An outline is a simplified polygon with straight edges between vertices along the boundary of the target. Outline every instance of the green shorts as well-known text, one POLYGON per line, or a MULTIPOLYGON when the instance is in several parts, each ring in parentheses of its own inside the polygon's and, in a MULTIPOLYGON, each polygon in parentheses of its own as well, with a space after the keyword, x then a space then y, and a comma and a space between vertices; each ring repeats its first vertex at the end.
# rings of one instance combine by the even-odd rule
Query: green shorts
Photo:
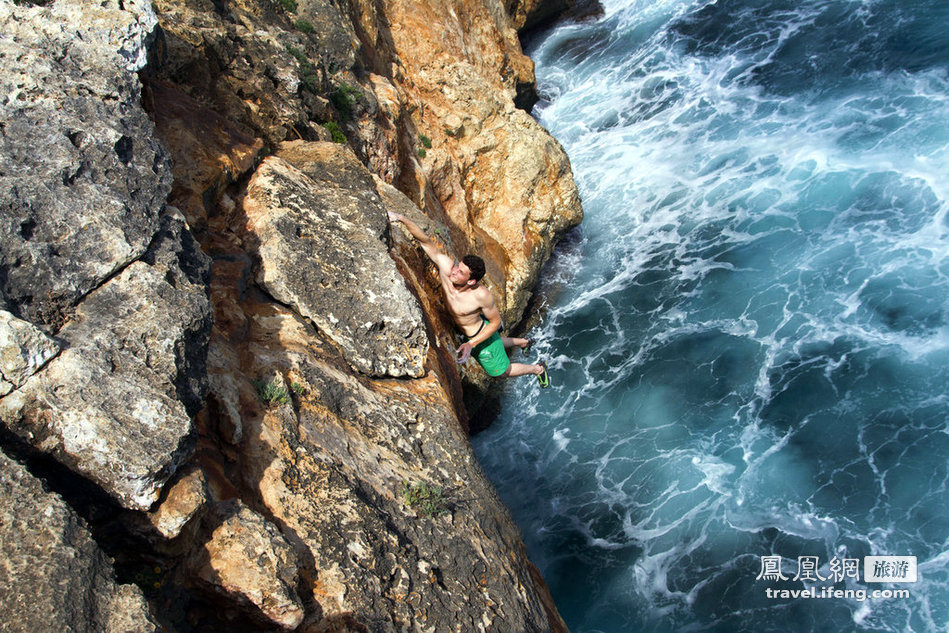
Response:
POLYGON ((499 334, 495 332, 487 339, 473 348, 472 354, 490 376, 495 377, 501 376, 507 371, 511 364, 499 334))

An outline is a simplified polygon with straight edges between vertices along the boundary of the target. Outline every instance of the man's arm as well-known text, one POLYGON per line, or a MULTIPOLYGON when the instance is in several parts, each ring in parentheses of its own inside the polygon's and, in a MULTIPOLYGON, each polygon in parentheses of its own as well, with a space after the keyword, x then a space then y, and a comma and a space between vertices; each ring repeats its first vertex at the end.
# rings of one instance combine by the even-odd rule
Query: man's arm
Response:
POLYGON ((417 224, 400 214, 389 211, 387 211, 390 222, 401 222, 409 232, 419 243, 425 253, 436 265, 442 273, 446 274, 450 271, 453 264, 452 258, 443 252, 427 235, 417 224))

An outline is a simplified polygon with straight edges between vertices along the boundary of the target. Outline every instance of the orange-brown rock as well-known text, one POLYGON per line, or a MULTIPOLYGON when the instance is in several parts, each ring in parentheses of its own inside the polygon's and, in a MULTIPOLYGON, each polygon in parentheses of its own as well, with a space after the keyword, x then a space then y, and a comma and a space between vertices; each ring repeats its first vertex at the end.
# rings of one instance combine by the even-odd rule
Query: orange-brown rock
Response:
POLYGON ((200 96, 224 117, 254 130, 273 146, 283 140, 321 138, 321 124, 330 120, 342 128, 356 153, 373 172, 402 191, 433 218, 448 225, 461 250, 481 253, 487 260, 502 312, 509 325, 520 320, 542 265, 561 236, 582 218, 581 204, 565 152, 528 114, 534 89, 533 62, 522 53, 515 29, 547 12, 560 10, 558 2, 533 0, 504 4, 499 0, 349 0, 348 17, 330 0, 300 2, 295 13, 282 12, 269 3, 241 0, 214 8, 197 0, 160 0, 155 7, 165 34, 165 54, 152 72, 180 85, 193 97, 200 96))
POLYGON ((205 508, 208 501, 207 480, 205 475, 199 467, 191 466, 183 470, 174 481, 166 487, 166 495, 154 509, 144 515, 149 525, 165 539, 173 539, 181 533, 186 524, 200 514, 205 508))
POLYGON ((541 267, 558 239, 582 218, 580 201, 565 152, 553 138, 524 111, 514 106, 525 86, 533 86, 533 64, 521 51, 514 26, 498 1, 387 0, 381 3, 351 0, 364 55, 375 62, 373 70, 391 81, 395 89, 386 89, 385 103, 397 104, 402 127, 402 171, 392 182, 435 219, 448 224, 459 247, 485 256, 502 313, 509 324, 520 321, 541 267), (385 54, 368 52, 389 46, 385 54))
POLYGON ((566 11, 576 4, 576 0, 505 0, 505 6, 515 27, 518 31, 529 29, 566 11))
POLYGON ((218 503, 208 518, 210 537, 201 549, 196 550, 190 563, 193 567, 195 582, 210 591, 221 593, 239 602, 248 604, 262 621, 276 625, 287 630, 293 630, 302 622, 304 614, 302 603, 296 592, 297 567, 293 549, 276 526, 238 501, 218 503))
POLYGON ((193 230, 202 231, 206 228, 208 207, 213 205, 229 185, 254 166, 263 146, 263 141, 239 123, 229 120, 189 96, 178 87, 165 81, 155 80, 148 85, 147 103, 151 108, 158 135, 166 145, 175 148, 172 170, 175 181, 168 201, 183 212, 193 230))

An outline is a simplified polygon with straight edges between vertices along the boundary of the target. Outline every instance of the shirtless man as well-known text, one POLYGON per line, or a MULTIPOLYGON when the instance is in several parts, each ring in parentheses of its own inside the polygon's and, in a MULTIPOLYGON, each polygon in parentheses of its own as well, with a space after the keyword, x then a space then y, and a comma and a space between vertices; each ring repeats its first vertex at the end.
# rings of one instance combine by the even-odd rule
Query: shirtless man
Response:
POLYGON ((437 267, 448 310, 458 327, 469 339, 456 350, 462 363, 472 354, 491 377, 511 377, 532 374, 537 376, 542 388, 549 387, 549 378, 545 363, 531 364, 511 363, 505 350, 514 346, 525 348, 529 345, 529 339, 501 337, 498 332, 501 325, 501 317, 490 291, 479 283, 485 272, 484 261, 476 255, 467 255, 460 261, 456 261, 442 251, 424 232, 417 224, 397 213, 388 212, 389 221, 402 223, 437 267))

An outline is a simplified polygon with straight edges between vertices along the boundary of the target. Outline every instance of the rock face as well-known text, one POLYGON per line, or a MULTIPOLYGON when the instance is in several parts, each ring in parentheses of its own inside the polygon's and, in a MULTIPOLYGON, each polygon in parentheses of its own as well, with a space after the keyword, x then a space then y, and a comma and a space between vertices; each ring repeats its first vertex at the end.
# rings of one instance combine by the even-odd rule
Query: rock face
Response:
POLYGON ((349 621, 352 630, 549 631, 546 613, 534 586, 516 527, 485 478, 436 376, 410 381, 376 381, 347 370, 325 342, 318 357, 313 352, 319 340, 305 321, 278 306, 247 303, 258 358, 281 358, 277 370, 305 388, 285 404, 272 407, 249 419, 240 474, 246 486, 255 490, 268 516, 273 516, 300 550, 302 583, 313 596, 307 611, 314 615, 309 625, 349 621), (404 486, 441 488, 431 513, 404 492, 404 486))
POLYGON ((207 378, 199 350, 205 349, 210 322, 206 294, 206 261, 180 221, 166 215, 166 226, 145 259, 135 262, 92 293, 79 305, 72 320, 57 334, 66 349, 18 389, 0 400, 0 419, 12 431, 40 450, 53 454, 65 464, 99 484, 127 508, 147 509, 158 497, 162 485, 190 450, 191 416, 201 406, 207 378))
POLYGON ((164 206, 172 182, 167 155, 153 135, 154 126, 139 105, 140 85, 134 73, 145 62, 145 43, 157 21, 148 3, 92 4, 65 0, 46 6, 0 4, 0 18, 5 36, 0 43, 5 66, 0 78, 5 98, 0 104, 0 281, 8 334, 3 343, 5 397, 0 402, 0 421, 36 449, 51 454, 77 472, 95 481, 125 507, 144 509, 157 499, 161 486, 191 450, 192 416, 202 407, 208 381, 203 361, 210 327, 207 293, 207 260, 182 221, 164 206), (5 363, 20 358, 18 370, 5 363))
POLYGON ((166 154, 152 135, 153 125, 138 104, 141 88, 134 72, 144 64, 144 41, 157 22, 148 2, 107 2, 95 5, 79 0, 61 0, 47 7, 0 2, 0 57, 5 68, 0 77, 0 185, 0 291, 7 310, 53 334, 79 300, 144 253, 159 225, 159 217, 171 184, 166 154))
POLYGON ((174 182, 168 201, 183 213, 192 229, 200 232, 207 228, 209 203, 215 200, 238 178, 256 165, 263 143, 250 129, 215 112, 170 83, 155 80, 149 83, 145 101, 155 120, 156 134, 172 147, 191 147, 189 153, 177 152, 172 167, 174 182))
POLYGON ((0 310, 0 373, 0 395, 5 395, 15 388, 21 387, 27 379, 39 370, 59 351, 60 347, 56 342, 30 323, 16 317, 4 310, 0 310))
POLYGON ((29 630, 150 631, 256 631, 564 631, 540 573, 528 562, 517 528, 478 466, 468 441, 460 371, 451 356, 453 325, 443 307, 431 266, 415 242, 390 231, 386 210, 411 215, 452 253, 480 252, 509 327, 521 318, 530 288, 559 236, 580 219, 579 201, 564 151, 526 113, 533 95, 533 70, 516 41, 520 10, 496 0, 232 0, 129 1, 51 0, 17 3, 0 1, 0 449, 12 445, 33 463, 54 460, 72 471, 28 469, 0 453, 0 547, 7 563, 0 571, 0 618, 29 630), (159 587, 136 576, 144 591, 114 583, 136 565, 165 570, 159 587), (53 586, 40 610, 23 616, 29 588, 53 586), (85 498, 54 478, 94 483, 106 496, 85 498), (40 475, 60 493, 45 492, 40 475))
POLYGON ((177 538, 189 522, 205 510, 209 502, 207 478, 201 468, 191 467, 179 472, 177 480, 166 485, 166 498, 146 514, 132 514, 139 528, 155 533, 168 540, 177 538))
POLYGON ((326 94, 337 87, 357 85, 351 71, 355 63, 352 29, 346 17, 345 3, 317 0, 296 3, 296 12, 286 12, 280 3, 239 0, 217 4, 208 0, 157 0, 153 3, 161 23, 162 37, 156 50, 153 70, 230 121, 253 130, 271 146, 285 140, 303 138, 316 141, 321 129, 318 124, 329 119, 333 109, 326 94))
MULTIPOLYGON (((402 190, 431 217, 449 226, 458 249, 479 254, 488 261, 488 276, 507 324, 519 322, 542 264, 561 235, 581 220, 582 210, 568 160, 560 145, 523 110, 532 106, 533 64, 521 51, 516 32, 500 1, 431 0, 374 2, 369 0, 351 0, 364 57, 375 61, 371 69, 383 78, 374 83, 388 86, 387 91, 377 90, 377 98, 401 124, 399 172, 383 179, 402 190)), ((365 150, 371 164, 372 150, 365 150)))
POLYGON ((101 631, 105 633, 150 633, 158 630, 150 618, 148 607, 138 587, 116 584, 110 562, 97 545, 80 519, 61 498, 50 492, 20 464, 0 451, 0 561, 0 617, 4 630, 13 633, 50 633, 64 631, 101 631))
POLYGON ((251 243, 256 242, 260 262, 256 281, 273 296, 313 322, 342 348, 344 356, 356 370, 375 376, 421 376, 428 345, 422 312, 386 251, 387 222, 385 209, 376 195, 371 175, 347 148, 333 143, 311 144, 284 144, 276 156, 266 159, 249 183, 244 203, 251 243))
MULTIPOLYGON (((243 0, 216 6, 189 0, 161 0, 155 4, 164 34, 164 54, 155 69, 159 76, 182 86, 189 94, 211 100, 215 111, 257 132, 273 147, 283 140, 324 138, 320 123, 331 122, 343 129, 358 157, 373 172, 402 191, 432 217, 449 227, 460 251, 480 253, 489 263, 489 278, 507 323, 519 322, 541 265, 558 239, 583 216, 579 198, 564 150, 524 110, 533 105, 533 64, 521 51, 514 24, 499 0, 384 0, 349 0, 348 7, 328 0, 300 2, 295 13, 273 9, 273 5, 243 0)), ((523 15, 538 15, 557 3, 533 2, 517 9, 523 15)))
POLYGON ((544 22, 560 15, 572 8, 577 4, 576 0, 506 0, 505 7, 512 20, 514 27, 520 31, 531 29, 544 22))

